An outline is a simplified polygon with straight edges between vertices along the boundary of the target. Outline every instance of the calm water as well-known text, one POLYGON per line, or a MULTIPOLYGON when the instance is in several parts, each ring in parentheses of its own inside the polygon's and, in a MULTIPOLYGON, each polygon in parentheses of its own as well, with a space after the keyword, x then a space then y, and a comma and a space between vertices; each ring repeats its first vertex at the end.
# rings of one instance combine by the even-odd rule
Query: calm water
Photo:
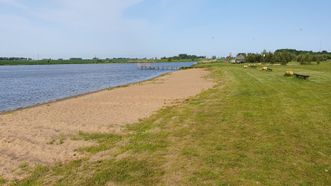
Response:
MULTIPOLYGON (((137 68, 137 64, 87 64, 85 65, 55 65, 21 66, 0 66, 0 111, 6 111, 59 99, 99 90, 107 88, 145 80, 155 77, 170 71, 140 70, 137 68)), ((158 65, 182 67, 185 66, 192 66, 192 62, 186 63, 163 63, 158 65)))

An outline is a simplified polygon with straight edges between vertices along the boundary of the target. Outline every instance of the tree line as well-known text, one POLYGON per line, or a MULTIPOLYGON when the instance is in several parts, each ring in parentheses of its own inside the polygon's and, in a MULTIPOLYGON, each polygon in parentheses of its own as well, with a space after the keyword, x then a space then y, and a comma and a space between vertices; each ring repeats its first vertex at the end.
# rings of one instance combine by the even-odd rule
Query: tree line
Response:
POLYGON ((319 63, 324 61, 331 60, 331 53, 326 51, 318 52, 308 51, 304 51, 292 49, 279 49, 274 52, 270 52, 264 51, 260 53, 241 53, 236 56, 244 56, 245 58, 245 62, 252 63, 280 63, 284 65, 292 61, 296 61, 300 63, 301 64, 309 64, 313 62, 319 63))
POLYGON ((169 61, 167 62, 176 61, 186 61, 184 60, 188 61, 186 60, 195 61, 200 59, 204 59, 207 57, 205 56, 190 55, 186 54, 179 54, 178 56, 168 57, 163 57, 162 56, 161 61, 169 61))
POLYGON ((15 61, 20 60, 24 61, 33 60, 31 58, 17 57, 0 57, 0 60, 3 61, 3 60, 10 61, 15 61))
POLYGON ((39 65, 62 64, 96 64, 119 63, 137 63, 160 62, 178 62, 197 61, 201 59, 205 59, 206 57, 205 56, 201 56, 184 54, 180 54, 177 56, 172 57, 154 58, 109 58, 101 59, 97 58, 87 59, 76 57, 75 57, 68 59, 41 59, 35 60, 30 58, 14 57, 0 57, 0 65, 39 65))

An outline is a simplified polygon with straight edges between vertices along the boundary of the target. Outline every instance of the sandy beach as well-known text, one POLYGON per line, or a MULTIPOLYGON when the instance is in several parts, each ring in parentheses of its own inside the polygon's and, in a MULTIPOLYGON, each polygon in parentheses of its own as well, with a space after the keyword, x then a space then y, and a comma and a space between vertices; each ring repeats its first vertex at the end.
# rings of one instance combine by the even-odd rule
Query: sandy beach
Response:
POLYGON ((122 133, 124 124, 133 123, 151 115, 156 111, 165 106, 180 102, 205 90, 212 87, 215 84, 205 78, 208 74, 207 70, 199 69, 191 69, 171 73, 151 80, 122 87, 111 89, 50 103, 6 113, 0 114, 0 175, 9 179, 17 177, 19 167, 26 163, 30 165, 43 164, 48 165, 57 162, 64 162, 82 157, 74 150, 91 144, 90 142, 71 140, 70 137, 75 135, 79 132, 103 132, 122 133), (62 139, 60 143, 58 139, 62 139))

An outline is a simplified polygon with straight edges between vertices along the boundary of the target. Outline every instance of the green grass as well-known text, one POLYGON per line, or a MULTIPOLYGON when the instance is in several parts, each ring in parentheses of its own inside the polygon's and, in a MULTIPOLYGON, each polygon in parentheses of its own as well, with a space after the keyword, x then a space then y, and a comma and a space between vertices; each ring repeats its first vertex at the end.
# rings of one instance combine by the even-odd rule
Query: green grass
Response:
POLYGON ((94 141, 98 143, 98 145, 97 146, 93 146, 82 148, 79 150, 91 153, 96 153, 107 150, 111 148, 118 142, 121 140, 121 136, 112 134, 98 133, 91 134, 80 132, 78 137, 75 139, 89 141, 94 141))
POLYGON ((12 182, 12 185, 34 186, 35 185, 78 185, 82 186, 99 185, 103 185, 111 183, 120 183, 140 185, 144 185, 144 183, 155 184, 157 179, 156 179, 160 174, 160 170, 155 169, 148 161, 138 160, 130 158, 119 160, 107 160, 92 162, 83 161, 85 160, 74 161, 68 164, 59 164, 51 168, 43 167, 39 167, 33 172, 31 177, 20 182, 12 182))
POLYGON ((191 99, 180 105, 163 109, 149 118, 128 127, 128 134, 121 136, 110 134, 81 134, 82 139, 95 141, 100 144, 90 150, 91 154, 110 149, 116 149, 115 153, 110 153, 108 157, 97 161, 90 161, 89 158, 65 164, 54 165, 53 167, 39 167, 26 179, 13 185, 103 185, 108 184, 131 185, 255 185, 330 185, 331 179, 331 62, 318 65, 305 65, 273 66, 273 72, 266 72, 255 69, 244 69, 241 65, 205 64, 199 66, 207 68, 212 72, 211 77, 218 83, 215 87, 191 99), (311 75, 311 79, 307 81, 282 76, 287 69, 311 75))
POLYGON ((2 185, 6 183, 6 180, 0 176, 0 185, 2 185))

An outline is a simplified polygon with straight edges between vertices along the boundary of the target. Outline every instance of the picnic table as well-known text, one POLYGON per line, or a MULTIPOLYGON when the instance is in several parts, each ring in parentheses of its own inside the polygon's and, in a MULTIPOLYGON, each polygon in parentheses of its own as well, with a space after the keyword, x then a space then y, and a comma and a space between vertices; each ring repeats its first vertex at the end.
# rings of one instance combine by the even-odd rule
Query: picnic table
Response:
POLYGON ((311 76, 302 74, 295 73, 294 72, 294 76, 297 78, 306 80, 311 76))

